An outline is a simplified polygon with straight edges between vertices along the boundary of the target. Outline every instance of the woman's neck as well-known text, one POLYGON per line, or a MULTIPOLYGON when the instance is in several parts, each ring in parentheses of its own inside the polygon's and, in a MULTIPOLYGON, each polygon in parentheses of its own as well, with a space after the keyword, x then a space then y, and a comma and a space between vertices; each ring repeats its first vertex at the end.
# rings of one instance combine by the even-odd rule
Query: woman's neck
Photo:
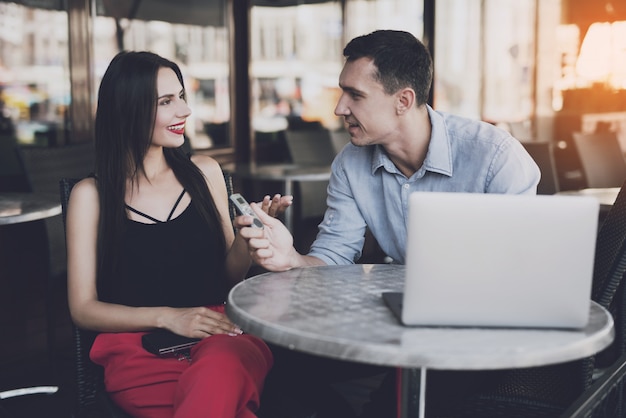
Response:
POLYGON ((150 147, 143 161, 143 175, 148 182, 151 183, 158 180, 160 176, 168 172, 170 168, 166 161, 162 147, 150 147))

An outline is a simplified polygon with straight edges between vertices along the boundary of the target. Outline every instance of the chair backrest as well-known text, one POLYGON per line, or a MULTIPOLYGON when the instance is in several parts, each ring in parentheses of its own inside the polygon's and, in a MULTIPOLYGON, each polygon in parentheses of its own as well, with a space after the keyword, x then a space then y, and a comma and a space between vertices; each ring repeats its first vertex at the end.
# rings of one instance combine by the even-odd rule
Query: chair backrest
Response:
MULTIPOLYGON (((336 154, 329 129, 324 129, 296 130, 289 130, 285 131, 285 136, 293 164, 300 165, 330 166, 336 154)), ((328 181, 317 181, 315 182, 298 182, 297 189, 298 215, 299 219, 320 217, 326 211, 326 200, 328 181)))
POLYGON ((615 363, 625 351, 626 319, 624 308, 625 295, 623 275, 626 270, 626 182, 624 182, 616 200, 601 226, 597 237, 593 280, 592 299, 613 313, 616 333, 615 341, 611 347, 599 354, 577 361, 526 369, 503 370, 500 380, 491 385, 470 404, 464 406, 464 412, 472 411, 473 416, 486 416, 498 409, 500 416, 556 416, 565 409, 591 385, 594 368, 615 363), (545 414, 539 414, 542 409, 545 414))
MULTIPOLYGON (((232 176, 231 174, 227 172, 223 172, 223 174, 226 186, 227 192, 227 196, 233 195, 234 191, 232 176)), ((230 199, 228 199, 229 205, 229 213, 231 221, 237 216, 237 213, 235 205, 230 199)))
POLYGON ((0 192, 32 192, 22 157, 19 151, 16 138, 9 135, 0 135, 0 192))
POLYGON ((327 129, 317 129, 315 130, 289 130, 285 131, 286 140, 293 164, 302 165, 317 165, 319 166, 330 165, 336 154, 331 138, 330 133, 327 129))
MULTIPOLYGON (((90 348, 97 334, 95 332, 83 330, 75 326, 73 327, 74 359, 75 375, 76 381, 74 405, 76 416, 81 416, 87 410, 94 407, 104 389, 102 368, 89 360, 89 354, 90 348)), ((62 218, 64 229, 66 224, 67 207, 72 188, 81 179, 77 178, 60 178, 59 185, 62 209, 62 218)))
POLYGON ((526 150, 534 160, 540 169, 541 173, 541 178, 537 188, 537 194, 556 194, 559 190, 558 179, 555 161, 553 153, 553 143, 546 141, 523 141, 522 144, 526 150))
POLYGON ((626 352, 626 317, 617 311, 625 308, 626 297, 623 277, 626 272, 626 181, 624 181, 613 205, 605 217, 598 233, 594 269, 594 279, 592 293, 592 299, 611 311, 614 315, 616 334, 614 345, 617 350, 616 355, 620 355, 626 352))
POLYGON ((615 340, 611 346, 596 356, 596 368, 603 369, 602 375, 560 416, 563 418, 601 416, 612 417, 623 416, 626 405, 624 401, 624 390, 626 384, 626 288, 623 278, 626 271, 626 180, 622 185, 614 204, 606 216, 598 234, 594 271, 594 283, 592 291, 592 298, 612 313, 615 323, 615 340))
POLYGON ((589 134, 577 132, 572 134, 586 179, 586 187, 593 188, 620 187, 626 178, 626 162, 618 140, 616 134, 611 132, 589 134))

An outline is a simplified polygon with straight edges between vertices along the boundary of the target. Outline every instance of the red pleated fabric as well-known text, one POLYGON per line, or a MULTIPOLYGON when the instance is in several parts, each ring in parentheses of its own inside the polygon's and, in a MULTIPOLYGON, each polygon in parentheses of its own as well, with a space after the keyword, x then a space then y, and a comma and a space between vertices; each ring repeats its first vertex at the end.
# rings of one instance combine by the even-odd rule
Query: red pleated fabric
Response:
POLYGON ((142 418, 214 418, 255 418, 265 377, 273 365, 272 353, 263 341, 250 335, 213 335, 202 340, 191 349, 191 361, 182 360, 172 357, 159 357, 148 352, 142 347, 141 338, 144 332, 128 333, 103 333, 98 335, 90 352, 91 360, 104 367, 105 387, 113 401, 133 417, 142 418))

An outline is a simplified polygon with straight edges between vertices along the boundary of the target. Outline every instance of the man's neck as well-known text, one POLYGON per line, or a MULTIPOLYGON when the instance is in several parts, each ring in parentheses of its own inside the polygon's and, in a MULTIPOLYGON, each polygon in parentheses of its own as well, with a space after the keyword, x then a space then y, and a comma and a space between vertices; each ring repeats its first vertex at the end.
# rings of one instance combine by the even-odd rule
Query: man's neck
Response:
POLYGON ((416 110, 415 114, 402 125, 397 141, 385 146, 385 150, 396 167, 408 178, 421 168, 425 160, 430 142, 431 130, 431 124, 426 107, 423 106, 416 110))

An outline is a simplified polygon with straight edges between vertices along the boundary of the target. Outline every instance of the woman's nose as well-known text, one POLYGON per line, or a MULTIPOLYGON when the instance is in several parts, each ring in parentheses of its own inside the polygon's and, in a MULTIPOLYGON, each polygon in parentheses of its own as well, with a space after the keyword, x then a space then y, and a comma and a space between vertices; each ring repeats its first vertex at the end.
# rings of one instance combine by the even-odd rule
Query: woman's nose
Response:
POLYGON ((181 105, 179 107, 178 114, 179 112, 179 116, 187 117, 188 116, 192 113, 191 109, 188 105, 186 101, 182 100, 180 101, 181 105))

